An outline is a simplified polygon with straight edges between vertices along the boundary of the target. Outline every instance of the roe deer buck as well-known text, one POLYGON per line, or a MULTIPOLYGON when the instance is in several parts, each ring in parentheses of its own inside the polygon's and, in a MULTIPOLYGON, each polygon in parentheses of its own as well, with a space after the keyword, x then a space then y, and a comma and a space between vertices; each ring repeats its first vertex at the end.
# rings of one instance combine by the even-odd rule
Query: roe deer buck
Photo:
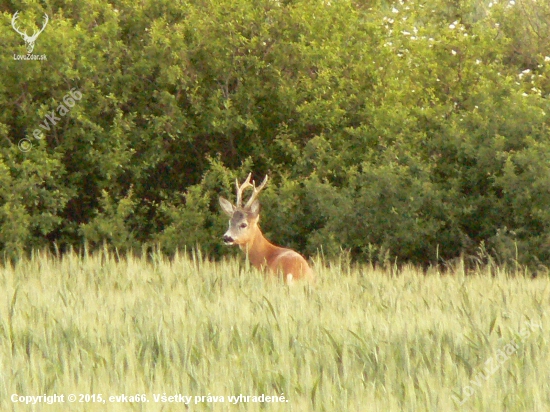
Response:
POLYGON ((255 183, 250 184, 251 172, 241 186, 236 179, 237 197, 236 206, 223 197, 218 198, 223 211, 230 217, 229 228, 223 236, 224 244, 229 245, 237 245, 247 254, 252 265, 259 269, 266 268, 275 274, 282 273, 285 284, 289 284, 296 279, 313 280, 313 273, 306 260, 298 253, 290 249, 276 246, 269 242, 263 235, 258 225, 260 204, 257 199, 258 194, 265 186, 268 179, 267 174, 260 186, 256 188, 255 183), (242 195, 244 190, 249 187, 253 187, 252 195, 243 208, 242 204, 242 195))

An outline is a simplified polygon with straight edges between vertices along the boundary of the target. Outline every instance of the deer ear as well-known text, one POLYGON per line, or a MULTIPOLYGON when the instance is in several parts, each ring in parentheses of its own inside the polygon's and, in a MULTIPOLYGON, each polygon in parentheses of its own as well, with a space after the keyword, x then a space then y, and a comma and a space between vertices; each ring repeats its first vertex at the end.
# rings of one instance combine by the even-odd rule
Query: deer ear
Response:
POLYGON ((220 197, 219 200, 220 205, 224 213, 231 217, 233 215, 235 208, 228 200, 222 197, 220 197))
POLYGON ((260 210, 260 204, 258 200, 255 200, 250 207, 250 213, 254 219, 255 218, 258 217, 260 210))

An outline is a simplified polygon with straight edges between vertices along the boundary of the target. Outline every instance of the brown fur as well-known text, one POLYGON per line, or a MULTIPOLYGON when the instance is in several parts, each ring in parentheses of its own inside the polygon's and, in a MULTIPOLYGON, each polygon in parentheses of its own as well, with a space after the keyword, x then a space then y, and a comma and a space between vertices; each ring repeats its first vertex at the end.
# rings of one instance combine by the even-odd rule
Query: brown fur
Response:
POLYGON ((258 226, 259 216, 259 203, 255 198, 267 181, 267 177, 258 190, 254 184, 254 193, 245 207, 241 206, 243 189, 250 186, 250 175, 240 188, 237 181, 237 206, 233 205, 223 197, 219 199, 223 211, 230 217, 229 228, 223 237, 227 244, 237 245, 247 254, 252 265, 259 269, 266 269, 275 276, 282 275, 284 283, 289 284, 296 280, 303 280, 314 281, 313 272, 304 257, 291 249, 275 246, 266 239, 258 226))
POLYGON ((270 272, 276 275, 281 274, 285 283, 290 283, 294 280, 313 280, 313 275, 312 271, 304 257, 291 249, 279 247, 274 245, 267 240, 256 223, 250 227, 251 235, 246 243, 239 244, 240 248, 247 254, 252 265, 259 269, 263 269, 267 268, 270 272), (287 276, 292 274, 292 277, 287 276))

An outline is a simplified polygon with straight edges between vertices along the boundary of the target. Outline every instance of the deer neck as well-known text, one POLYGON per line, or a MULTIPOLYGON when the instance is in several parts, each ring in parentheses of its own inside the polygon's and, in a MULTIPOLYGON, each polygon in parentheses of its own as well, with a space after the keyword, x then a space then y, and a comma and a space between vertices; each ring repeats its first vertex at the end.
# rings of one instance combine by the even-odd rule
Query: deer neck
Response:
POLYGON ((275 247, 275 246, 268 241, 263 235, 259 227, 256 227, 254 234, 248 243, 241 245, 241 249, 246 253, 250 262, 257 268, 261 268, 267 264, 267 258, 275 247))

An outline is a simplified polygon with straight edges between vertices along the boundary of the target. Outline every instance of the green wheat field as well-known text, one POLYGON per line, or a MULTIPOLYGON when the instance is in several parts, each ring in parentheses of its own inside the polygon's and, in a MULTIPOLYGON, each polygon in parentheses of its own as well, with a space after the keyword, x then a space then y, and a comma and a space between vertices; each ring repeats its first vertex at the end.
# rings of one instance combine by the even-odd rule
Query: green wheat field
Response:
POLYGON ((343 260, 331 263, 318 259, 313 263, 318 279, 315 285, 286 285, 267 281, 241 257, 213 263, 196 253, 176 255, 173 259, 154 253, 146 257, 128 256, 102 251, 91 254, 67 253, 62 259, 48 253, 38 253, 16 264, 0 266, 0 282, 4 293, 0 305, 0 410, 5 411, 477 411, 550 411, 550 338, 547 309, 550 302, 550 289, 547 275, 533 279, 517 271, 488 266, 466 275, 462 264, 423 272, 413 267, 381 269, 350 265, 343 260), (25 396, 63 396, 64 403, 25 404, 25 396), (76 395, 76 402, 67 401, 70 394, 76 395))

